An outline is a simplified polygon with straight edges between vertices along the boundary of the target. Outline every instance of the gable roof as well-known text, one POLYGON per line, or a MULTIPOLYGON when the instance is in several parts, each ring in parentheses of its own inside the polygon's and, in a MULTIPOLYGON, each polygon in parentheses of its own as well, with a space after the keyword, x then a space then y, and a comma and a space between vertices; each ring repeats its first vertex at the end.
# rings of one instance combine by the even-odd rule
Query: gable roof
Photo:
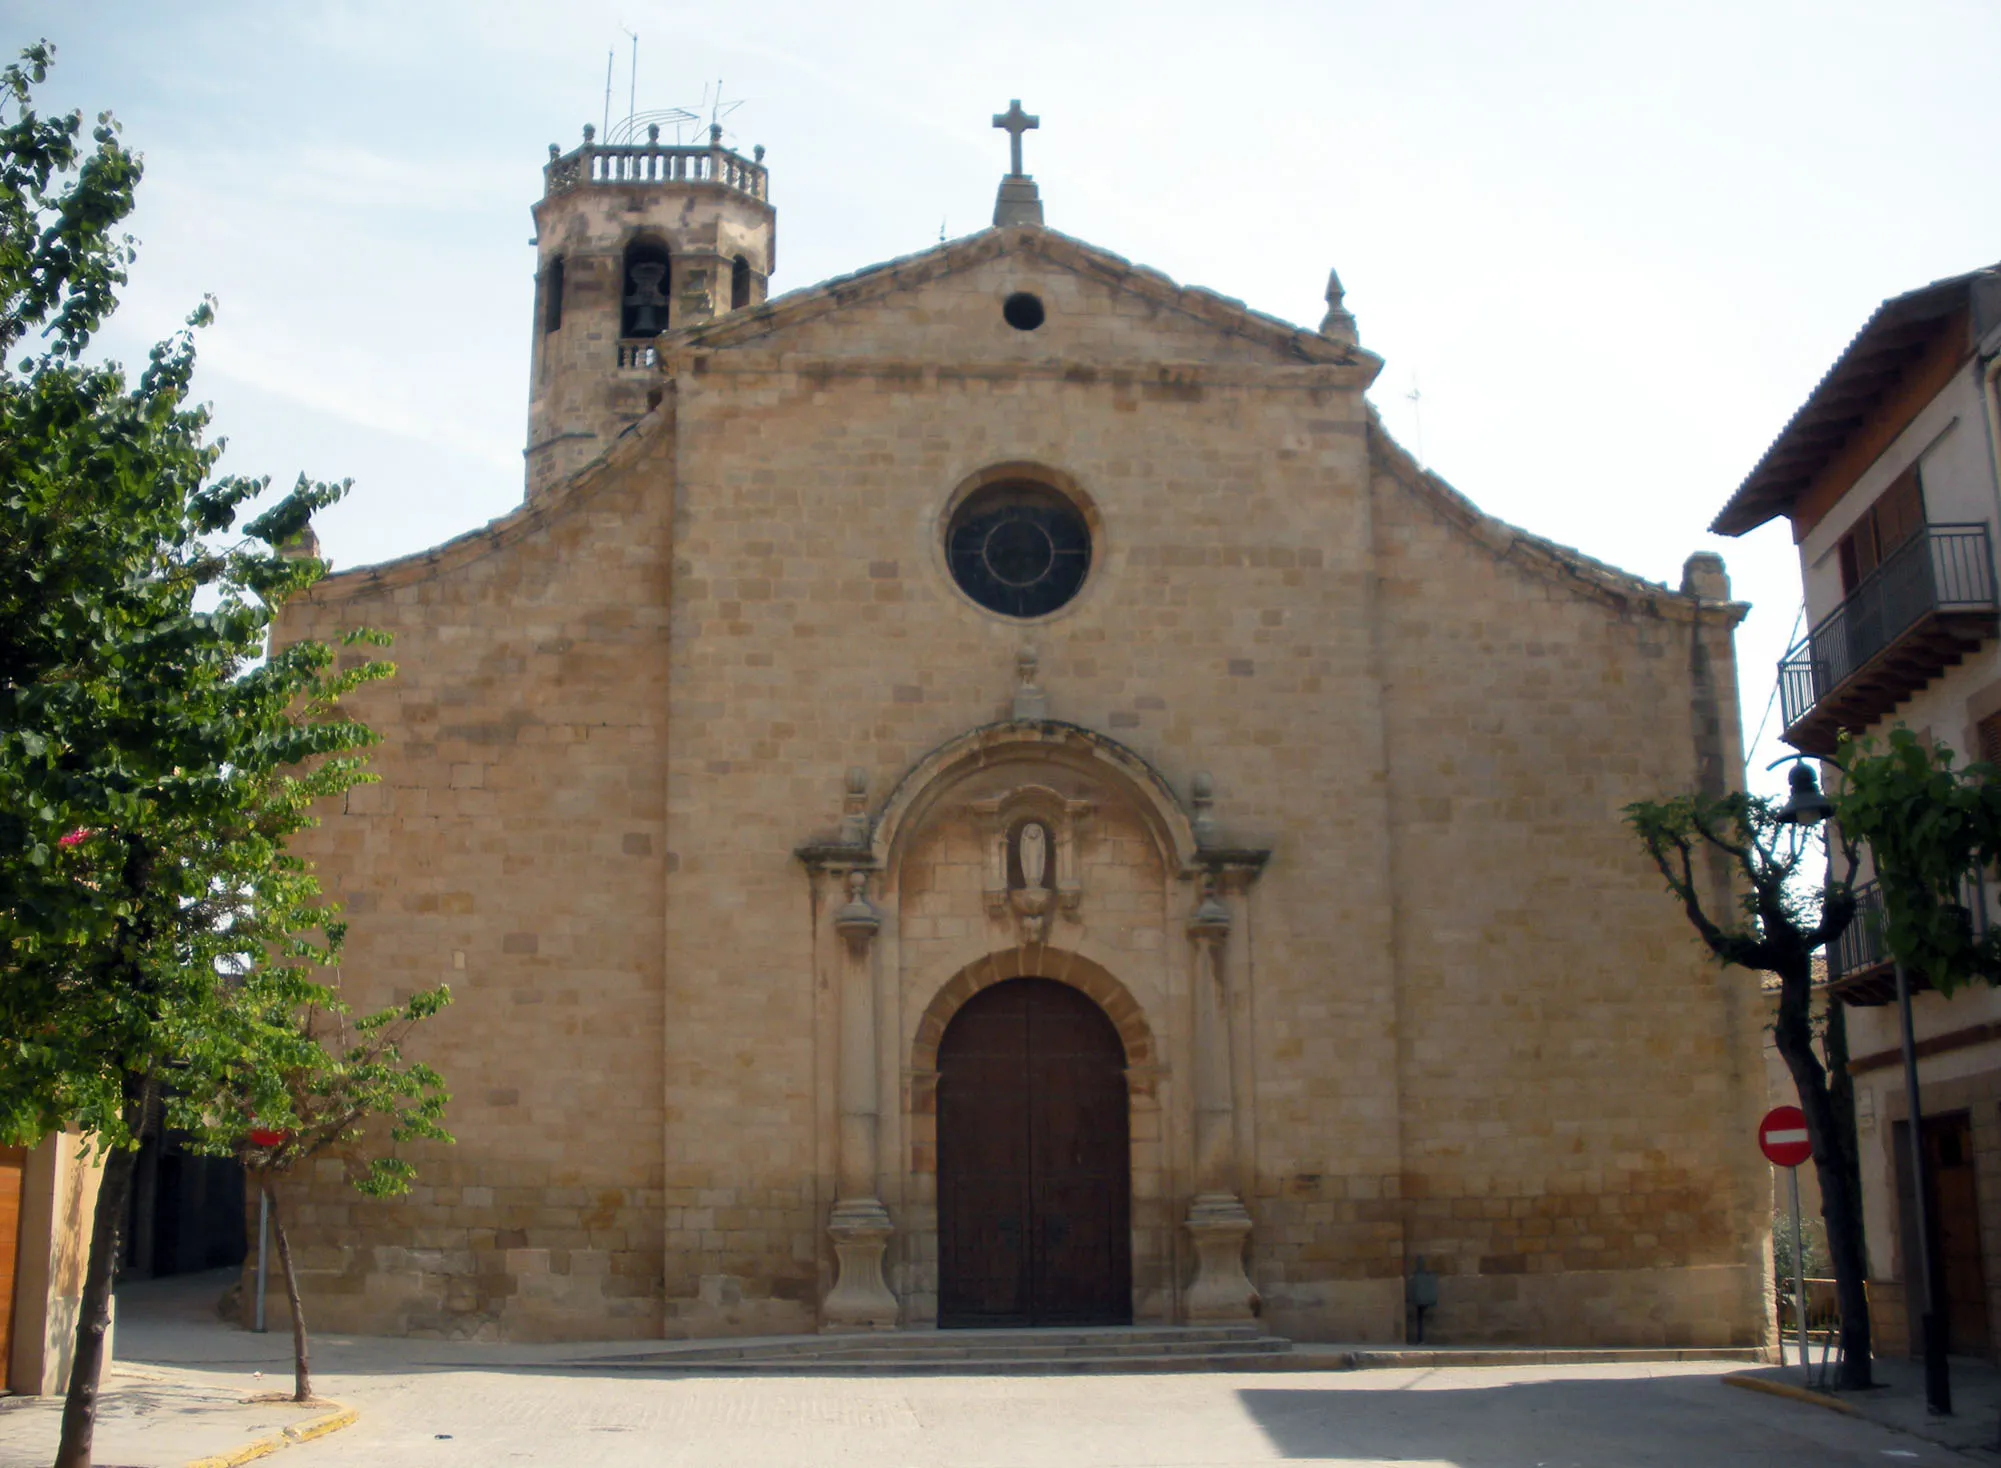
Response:
POLYGON ((1880 402, 1959 311, 1969 309, 1974 323, 1968 349, 2001 319, 2001 264, 1940 280, 1884 301, 1865 323, 1723 507, 1710 527, 1715 534, 1739 536, 1790 510, 1820 472, 1833 460, 1880 402))
POLYGON ((1180 285, 1164 274, 1043 226, 993 227, 781 296, 753 308, 733 311, 712 321, 665 334, 657 340, 663 358, 679 351, 741 347, 794 325, 1005 256, 1032 256, 1206 322, 1221 332, 1248 338, 1299 364, 1356 365, 1380 369, 1381 359, 1360 347, 1336 341, 1206 289, 1180 285))

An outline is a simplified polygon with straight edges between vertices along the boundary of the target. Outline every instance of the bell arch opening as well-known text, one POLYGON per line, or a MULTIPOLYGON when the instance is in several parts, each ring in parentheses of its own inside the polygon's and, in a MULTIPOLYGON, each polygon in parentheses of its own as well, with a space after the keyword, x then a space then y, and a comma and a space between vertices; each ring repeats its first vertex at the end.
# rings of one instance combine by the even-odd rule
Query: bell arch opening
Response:
POLYGON ((669 329, 672 264, 668 246, 655 239, 642 236, 633 240, 624 251, 621 278, 621 338, 631 340, 642 340, 656 337, 669 329))

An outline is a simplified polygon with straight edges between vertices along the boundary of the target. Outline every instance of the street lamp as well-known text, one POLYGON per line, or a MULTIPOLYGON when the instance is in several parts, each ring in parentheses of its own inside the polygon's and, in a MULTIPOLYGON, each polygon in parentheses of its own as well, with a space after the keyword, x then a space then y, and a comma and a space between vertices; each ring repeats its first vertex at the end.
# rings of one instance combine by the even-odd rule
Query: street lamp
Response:
MULTIPOLYGON (((1907 1105, 1918 1259, 1916 1266, 1928 1412, 1934 1415, 1952 1415, 1945 1318, 1937 1309, 1929 1215, 1929 1190, 1922 1133, 1922 1115, 1908 976, 1902 959, 1893 955, 1907 1105)), ((1777 821, 1803 829, 1819 824, 1833 815, 1834 805, 1820 789, 1814 772, 1805 755, 1795 755, 1773 762, 1773 766, 1790 761, 1789 799, 1773 816, 1777 821)))
POLYGON ((1801 827, 1812 827, 1828 819, 1834 812, 1834 804, 1820 789, 1816 775, 1804 756, 1793 756, 1773 763, 1792 762, 1792 768, 1789 774, 1789 798, 1773 817, 1781 823, 1801 827))

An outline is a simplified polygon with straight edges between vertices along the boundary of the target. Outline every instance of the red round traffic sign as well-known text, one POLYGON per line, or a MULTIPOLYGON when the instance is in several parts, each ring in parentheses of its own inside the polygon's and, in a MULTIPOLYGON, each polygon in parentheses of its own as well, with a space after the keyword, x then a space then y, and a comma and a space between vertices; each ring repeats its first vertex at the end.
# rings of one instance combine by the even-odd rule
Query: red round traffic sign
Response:
POLYGON ((1797 1167, 1812 1158, 1812 1149, 1803 1112, 1795 1106, 1780 1106, 1769 1111, 1759 1123, 1758 1140, 1761 1151, 1772 1164, 1782 1167, 1797 1167))

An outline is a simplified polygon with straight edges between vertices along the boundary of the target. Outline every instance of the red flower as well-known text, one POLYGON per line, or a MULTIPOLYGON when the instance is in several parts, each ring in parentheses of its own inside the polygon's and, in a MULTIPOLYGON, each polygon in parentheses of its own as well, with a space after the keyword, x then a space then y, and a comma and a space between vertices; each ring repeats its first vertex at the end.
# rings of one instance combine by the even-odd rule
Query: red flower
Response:
POLYGON ((86 828, 79 828, 64 835, 58 839, 58 847, 67 849, 81 844, 92 833, 86 828))

